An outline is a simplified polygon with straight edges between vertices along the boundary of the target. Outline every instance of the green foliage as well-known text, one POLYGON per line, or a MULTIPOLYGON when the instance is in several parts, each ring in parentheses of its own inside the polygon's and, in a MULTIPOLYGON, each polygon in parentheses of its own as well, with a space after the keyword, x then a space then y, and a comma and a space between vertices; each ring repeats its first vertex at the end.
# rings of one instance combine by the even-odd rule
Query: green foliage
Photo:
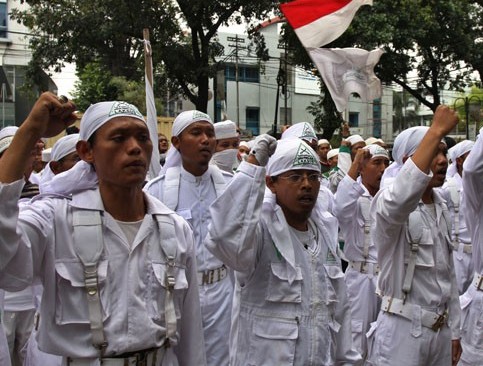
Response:
POLYGON ((155 80, 164 79, 161 84, 155 84, 155 95, 162 96, 167 92, 166 86, 172 87, 171 93, 180 92, 193 102, 198 110, 206 111, 208 100, 208 80, 217 71, 215 57, 223 54, 223 49, 216 40, 217 31, 220 26, 233 22, 240 24, 247 19, 263 19, 268 16, 269 11, 278 6, 278 1, 264 0, 254 2, 250 0, 215 1, 195 0, 102 0, 26 0, 31 7, 28 11, 13 10, 11 18, 28 25, 37 36, 32 39, 33 59, 32 65, 45 69, 52 67, 59 70, 65 62, 75 62, 81 73, 91 61, 96 60, 108 70, 111 75, 124 77, 128 80, 138 81, 144 76, 142 31, 145 27, 149 29, 153 54, 154 70, 162 69, 172 80, 167 80, 166 76, 155 75, 155 80))
MULTIPOLYGON (((102 65, 98 62, 93 62, 86 65, 82 71, 78 73, 79 80, 75 86, 74 100, 79 110, 83 111, 92 104, 100 101, 119 100, 125 101, 137 106, 141 113, 146 114, 145 87, 144 80, 138 81, 130 81, 122 76, 114 76, 102 65)), ((155 98, 156 111, 158 115, 162 114, 163 106, 159 98, 155 98)))
POLYGON ((328 90, 325 85, 322 85, 322 89, 323 95, 319 100, 315 102, 311 102, 310 106, 305 109, 314 116, 314 121, 315 129, 318 131, 323 130, 322 136, 329 140, 332 138, 334 131, 340 127, 343 122, 342 115, 340 112, 338 112, 328 90))
MULTIPOLYGON (((460 0, 375 0, 372 6, 364 6, 359 9, 349 28, 339 39, 323 47, 355 47, 371 50, 377 47, 383 48, 385 52, 376 68, 376 73, 383 83, 398 85, 415 100, 433 110, 441 103, 440 90, 446 88, 462 91, 465 87, 475 82, 469 77, 473 71, 477 71, 481 77, 483 70, 482 56, 483 52, 482 33, 482 20, 483 8, 480 1, 460 0)), ((286 26, 284 36, 295 50, 292 54, 292 63, 303 66, 308 70, 312 69, 313 65, 291 28, 286 26)))

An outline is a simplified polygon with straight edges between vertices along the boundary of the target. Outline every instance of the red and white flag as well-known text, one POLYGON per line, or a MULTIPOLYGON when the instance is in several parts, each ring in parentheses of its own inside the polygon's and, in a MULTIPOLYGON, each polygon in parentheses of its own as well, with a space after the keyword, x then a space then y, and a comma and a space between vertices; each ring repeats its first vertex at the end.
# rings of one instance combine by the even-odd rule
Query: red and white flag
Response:
POLYGON ((349 26, 356 13, 360 6, 365 5, 372 5, 373 0, 295 0, 295 1, 284 3, 280 5, 281 10, 289 23, 293 28, 299 39, 305 48, 316 48, 321 47, 333 41, 342 35, 349 26))
POLYGON ((383 53, 382 49, 377 49, 370 51, 354 48, 312 48, 308 50, 309 55, 319 71, 326 85, 339 112, 345 110, 348 102, 349 96, 354 93, 358 94, 362 100, 368 102, 380 97, 382 93, 382 89, 381 82, 374 73, 374 68, 383 53))

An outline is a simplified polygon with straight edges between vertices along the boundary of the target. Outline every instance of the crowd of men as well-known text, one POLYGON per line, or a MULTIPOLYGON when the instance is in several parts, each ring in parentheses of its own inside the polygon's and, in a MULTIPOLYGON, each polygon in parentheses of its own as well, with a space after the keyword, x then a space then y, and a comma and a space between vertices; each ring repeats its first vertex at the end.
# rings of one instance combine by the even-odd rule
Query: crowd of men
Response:
POLYGON ((59 135, 77 119, 73 102, 44 92, 20 127, 7 127, 0 131, 0 302, 2 314, 0 332, 0 366, 80 365, 84 366, 147 365, 151 366, 360 365, 463 365, 483 365, 483 142, 481 133, 475 142, 465 140, 449 147, 445 139, 459 121, 455 111, 439 105, 430 127, 413 127, 399 133, 390 154, 383 140, 351 134, 335 150, 326 139, 319 140, 310 122, 299 122, 287 128, 278 140, 266 133, 243 142, 236 124, 230 120, 213 124, 209 115, 195 110, 180 113, 173 122, 171 142, 160 133, 158 146, 153 146, 146 121, 134 105, 118 101, 94 103, 85 111, 78 132, 59 138, 50 150, 43 149, 42 139, 59 135), (160 175, 146 181, 153 149, 158 148, 162 166, 160 175))

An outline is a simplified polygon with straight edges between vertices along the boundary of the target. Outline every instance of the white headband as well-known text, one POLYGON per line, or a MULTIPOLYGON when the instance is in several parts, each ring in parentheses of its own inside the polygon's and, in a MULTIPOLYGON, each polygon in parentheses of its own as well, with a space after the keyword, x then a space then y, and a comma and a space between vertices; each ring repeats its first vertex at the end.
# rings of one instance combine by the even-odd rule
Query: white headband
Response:
POLYGON ((474 142, 469 140, 463 140, 448 150, 448 154, 453 163, 454 162, 455 162, 458 157, 460 157, 468 152, 473 148, 474 144, 474 142))
POLYGON ((306 141, 311 142, 315 139, 317 142, 317 137, 314 129, 310 123, 306 122, 300 122, 291 126, 286 130, 282 133, 281 140, 291 138, 297 138, 302 139, 306 141))
POLYGON ((339 153, 339 148, 335 148, 337 149, 331 149, 327 154, 327 159, 330 159, 338 155, 339 153))
POLYGON ((79 140, 79 134, 72 134, 61 137, 59 140, 58 139, 52 148, 50 160, 54 161, 58 161, 70 154, 76 151, 76 145, 79 140))
POLYGON ((374 158, 381 157, 385 158, 389 160, 389 154, 387 150, 376 144, 371 144, 373 145, 366 146, 362 148, 369 151, 371 155, 371 159, 374 158))
POLYGON ((356 134, 357 135, 352 135, 346 138, 345 140, 351 144, 352 145, 353 145, 360 142, 365 142, 364 140, 361 136, 356 134))
POLYGON ((87 141, 97 130, 109 121, 117 117, 132 117, 137 119, 146 123, 142 115, 134 105, 125 102, 117 101, 112 101, 110 102, 102 102, 91 105, 85 112, 81 120, 80 125, 79 140, 83 140, 87 141))
POLYGON ((225 121, 219 122, 214 124, 215 134, 217 140, 238 137, 238 134, 236 129, 236 125, 233 121, 227 120, 225 121))
POLYGON ((278 141, 276 151, 270 158, 267 165, 267 176, 276 176, 290 170, 304 169, 313 170, 320 172, 321 168, 318 157, 313 149, 303 140, 295 138, 291 138, 278 141))
POLYGON ((318 142, 318 146, 323 145, 321 144, 325 144, 329 145, 329 149, 332 149, 330 142, 326 139, 320 139, 318 142))
POLYGON ((7 126, 0 131, 0 154, 4 152, 10 145, 13 140, 13 138, 18 129, 18 127, 14 126, 7 126))
POLYGON ((175 119, 173 123, 172 130, 172 136, 179 136, 183 130, 187 128, 190 125, 196 122, 203 121, 210 122, 208 123, 214 124, 208 114, 195 110, 189 110, 191 111, 186 111, 179 114, 175 119))

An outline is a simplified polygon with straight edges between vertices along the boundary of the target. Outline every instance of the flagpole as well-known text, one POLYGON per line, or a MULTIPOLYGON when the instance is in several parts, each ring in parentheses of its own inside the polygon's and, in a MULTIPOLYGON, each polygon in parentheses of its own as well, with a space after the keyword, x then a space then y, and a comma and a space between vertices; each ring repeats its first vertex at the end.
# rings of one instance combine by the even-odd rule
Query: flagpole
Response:
POLYGON ((150 41, 149 29, 145 28, 143 30, 144 51, 145 57, 145 82, 146 104, 147 123, 153 147, 150 165, 149 168, 148 175, 150 179, 157 177, 160 172, 161 168, 158 146, 157 117, 154 97, 153 82, 152 51, 150 41))

